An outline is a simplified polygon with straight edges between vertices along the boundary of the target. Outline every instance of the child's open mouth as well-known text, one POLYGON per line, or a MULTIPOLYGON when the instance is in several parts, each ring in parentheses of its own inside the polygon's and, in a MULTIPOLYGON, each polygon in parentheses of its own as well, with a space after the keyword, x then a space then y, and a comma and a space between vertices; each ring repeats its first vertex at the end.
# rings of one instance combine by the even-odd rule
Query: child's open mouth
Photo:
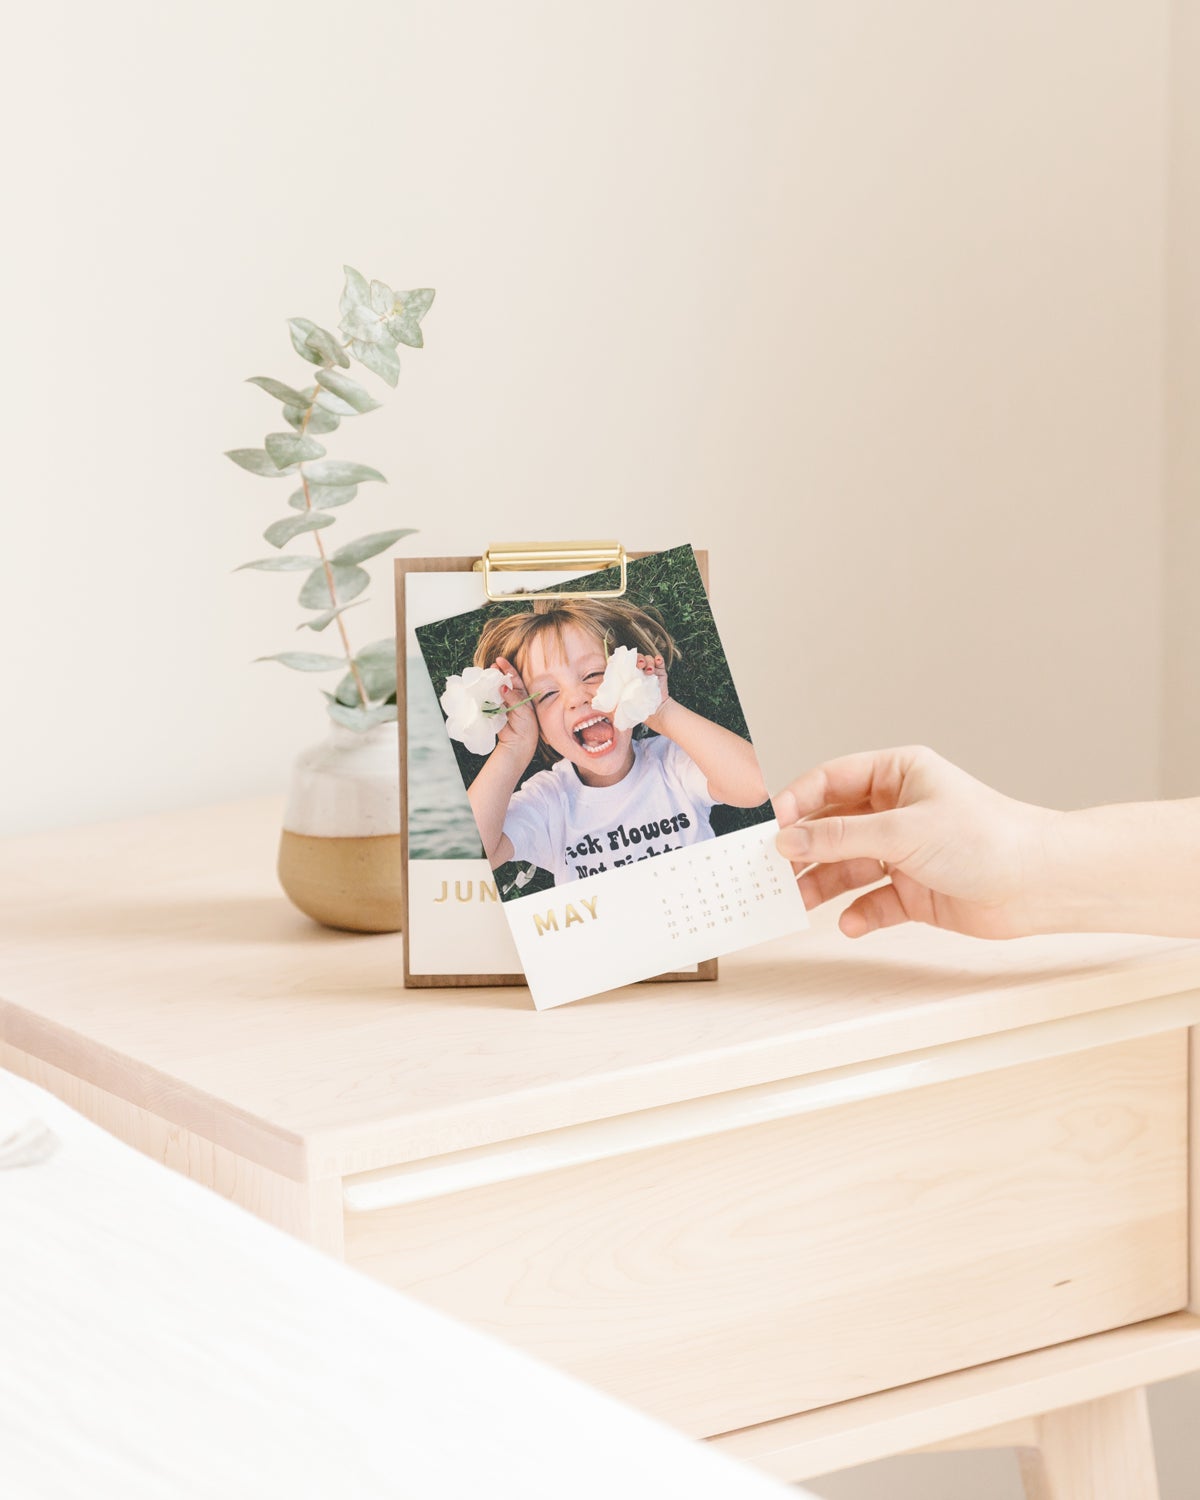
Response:
POLYGON ((581 723, 574 728, 573 733, 577 742, 590 755, 600 755, 611 749, 615 742, 616 736, 610 719, 605 716, 596 716, 581 723))

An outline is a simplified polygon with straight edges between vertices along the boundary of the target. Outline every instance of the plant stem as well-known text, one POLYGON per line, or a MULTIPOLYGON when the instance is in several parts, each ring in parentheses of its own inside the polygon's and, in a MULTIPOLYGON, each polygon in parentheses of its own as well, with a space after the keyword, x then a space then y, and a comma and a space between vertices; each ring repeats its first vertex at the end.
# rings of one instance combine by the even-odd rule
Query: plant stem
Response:
MULTIPOLYGON (((339 613, 335 619, 349 667, 359 696, 360 704, 364 709, 369 706, 366 690, 353 655, 343 618, 339 613)), ((319 530, 313 533, 323 568, 332 605, 336 607, 338 603, 332 570, 319 530)), ((313 511, 308 480, 301 466, 299 470, 307 511, 313 511)), ((317 391, 313 396, 299 432, 304 436, 317 400, 317 391)))

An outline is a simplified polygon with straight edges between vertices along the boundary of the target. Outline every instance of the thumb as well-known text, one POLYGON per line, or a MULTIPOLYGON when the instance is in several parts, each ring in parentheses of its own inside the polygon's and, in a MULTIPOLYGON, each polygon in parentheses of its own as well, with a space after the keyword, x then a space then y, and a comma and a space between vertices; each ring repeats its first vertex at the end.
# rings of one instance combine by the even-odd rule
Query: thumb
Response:
POLYGON ((899 864, 912 851, 913 836, 907 810, 892 809, 881 813, 817 818, 782 829, 776 840, 778 851, 794 863, 831 863, 863 857, 899 864))

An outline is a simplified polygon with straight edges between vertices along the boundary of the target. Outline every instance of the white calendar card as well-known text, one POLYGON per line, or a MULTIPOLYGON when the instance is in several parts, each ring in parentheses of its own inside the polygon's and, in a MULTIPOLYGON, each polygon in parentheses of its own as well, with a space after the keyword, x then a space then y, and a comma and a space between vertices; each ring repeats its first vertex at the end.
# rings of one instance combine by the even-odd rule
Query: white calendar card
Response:
POLYGON ((500 903, 515 955, 540 1010, 670 971, 685 970, 738 949, 804 928, 808 921, 790 866, 773 847, 777 825, 692 548, 684 546, 630 560, 620 589, 609 571, 567 578, 549 598, 511 592, 480 607, 453 614, 455 588, 446 588, 447 615, 432 619, 430 590, 448 579, 425 577, 415 638, 437 701, 474 827, 468 838, 482 874, 490 870, 489 898, 500 903))

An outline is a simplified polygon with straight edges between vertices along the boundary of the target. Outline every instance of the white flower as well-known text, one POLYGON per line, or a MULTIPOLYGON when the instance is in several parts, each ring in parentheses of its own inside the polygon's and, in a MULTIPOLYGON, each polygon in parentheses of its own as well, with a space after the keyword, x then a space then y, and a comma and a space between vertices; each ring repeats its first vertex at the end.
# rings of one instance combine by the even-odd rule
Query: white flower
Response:
POLYGON ((612 716, 613 727, 618 730, 630 729, 652 715, 661 703, 661 688, 657 677, 638 668, 636 651, 628 647, 617 647, 610 656, 601 686, 592 701, 592 708, 612 716))
POLYGON ((449 676, 439 702, 447 717, 447 731, 450 737, 460 741, 474 755, 488 755, 494 749, 497 737, 506 720, 507 711, 501 699, 501 685, 512 686, 512 677, 496 668, 483 668, 471 666, 460 675, 449 676))

